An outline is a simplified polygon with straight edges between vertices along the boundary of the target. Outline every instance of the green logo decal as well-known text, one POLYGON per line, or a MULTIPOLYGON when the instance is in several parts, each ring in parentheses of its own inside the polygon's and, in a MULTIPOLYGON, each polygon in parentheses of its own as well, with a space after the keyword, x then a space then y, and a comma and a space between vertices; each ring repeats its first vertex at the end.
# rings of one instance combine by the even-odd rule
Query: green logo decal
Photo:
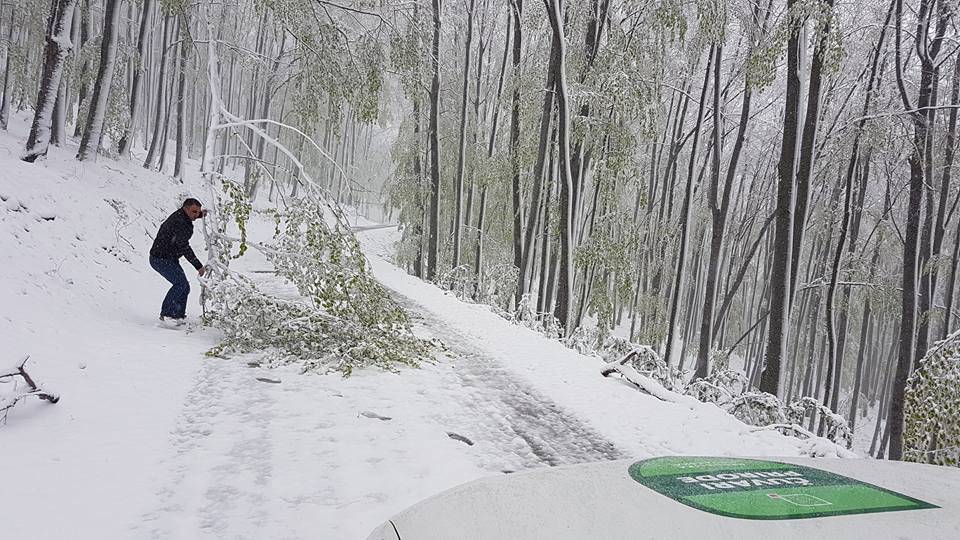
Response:
POLYGON ((932 504, 847 477, 822 470, 779 462, 748 459, 708 457, 662 457, 637 462, 630 466, 629 473, 634 480, 685 505, 715 514, 746 519, 793 519, 863 513, 939 508, 932 504))

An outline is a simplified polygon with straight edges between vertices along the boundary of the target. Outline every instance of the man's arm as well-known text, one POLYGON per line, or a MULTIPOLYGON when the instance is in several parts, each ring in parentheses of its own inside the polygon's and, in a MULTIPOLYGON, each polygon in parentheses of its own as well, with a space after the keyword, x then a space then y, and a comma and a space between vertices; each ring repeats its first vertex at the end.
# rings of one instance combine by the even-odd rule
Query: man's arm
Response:
POLYGON ((202 274, 203 269, 203 265, 202 265, 189 244, 189 241, 187 240, 182 250, 182 253, 187 260, 202 274))
POLYGON ((190 235, 186 227, 181 227, 176 234, 176 241, 179 253, 185 257, 190 264, 199 271, 201 271, 203 267, 189 243, 190 235))

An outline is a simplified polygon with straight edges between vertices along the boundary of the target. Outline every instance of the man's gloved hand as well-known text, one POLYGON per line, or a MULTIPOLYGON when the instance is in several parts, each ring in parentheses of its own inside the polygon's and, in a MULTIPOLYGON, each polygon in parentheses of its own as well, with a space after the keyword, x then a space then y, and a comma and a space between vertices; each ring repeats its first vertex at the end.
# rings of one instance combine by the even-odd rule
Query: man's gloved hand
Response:
POLYGON ((202 277, 205 273, 205 266, 201 266, 198 270, 198 275, 202 277))

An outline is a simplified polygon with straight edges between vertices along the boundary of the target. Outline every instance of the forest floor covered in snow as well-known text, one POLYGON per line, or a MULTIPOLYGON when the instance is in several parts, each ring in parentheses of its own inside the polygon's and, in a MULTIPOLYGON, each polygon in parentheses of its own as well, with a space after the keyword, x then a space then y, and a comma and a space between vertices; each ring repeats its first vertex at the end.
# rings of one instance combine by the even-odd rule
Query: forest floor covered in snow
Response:
MULTIPOLYGON (((30 165, 17 159, 26 135, 26 120, 18 115, 9 133, 0 133, 0 341, 0 367, 30 356, 27 370, 62 399, 56 405, 34 399, 15 406, 0 426, 0 506, 9 517, 0 525, 1 538, 362 538, 386 518, 427 496, 472 479, 547 466, 672 454, 794 456, 809 451, 809 442, 746 426, 712 405, 662 401, 599 373, 602 362, 503 319, 486 306, 467 304, 391 265, 395 228, 365 230, 359 236, 376 275, 413 317, 418 335, 440 341, 444 349, 418 369, 355 372, 352 376, 301 374, 295 366, 263 369, 254 354, 221 359, 203 355, 218 342, 218 331, 197 325, 199 285, 189 271, 193 288, 187 314, 192 323, 180 331, 158 327, 156 318, 167 283, 148 266, 147 253, 158 224, 187 196, 207 197, 195 172, 183 183, 143 169, 134 161, 75 162, 75 147, 52 148, 48 159, 30 165)), ((255 274, 262 287, 290 288, 268 272, 255 274)), ((239 268, 264 271, 266 262, 253 256, 238 261, 239 268)), ((192 244, 204 260, 199 227, 192 244)), ((268 223, 255 221, 252 228, 267 229, 268 223)))

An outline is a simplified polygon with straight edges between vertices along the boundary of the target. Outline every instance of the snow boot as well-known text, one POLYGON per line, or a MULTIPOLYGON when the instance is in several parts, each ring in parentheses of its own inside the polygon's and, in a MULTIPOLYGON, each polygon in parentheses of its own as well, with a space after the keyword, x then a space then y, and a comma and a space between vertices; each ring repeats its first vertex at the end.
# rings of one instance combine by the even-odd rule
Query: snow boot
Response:
POLYGON ((170 329, 179 329, 185 325, 185 318, 177 318, 160 316, 158 326, 163 328, 170 329))

